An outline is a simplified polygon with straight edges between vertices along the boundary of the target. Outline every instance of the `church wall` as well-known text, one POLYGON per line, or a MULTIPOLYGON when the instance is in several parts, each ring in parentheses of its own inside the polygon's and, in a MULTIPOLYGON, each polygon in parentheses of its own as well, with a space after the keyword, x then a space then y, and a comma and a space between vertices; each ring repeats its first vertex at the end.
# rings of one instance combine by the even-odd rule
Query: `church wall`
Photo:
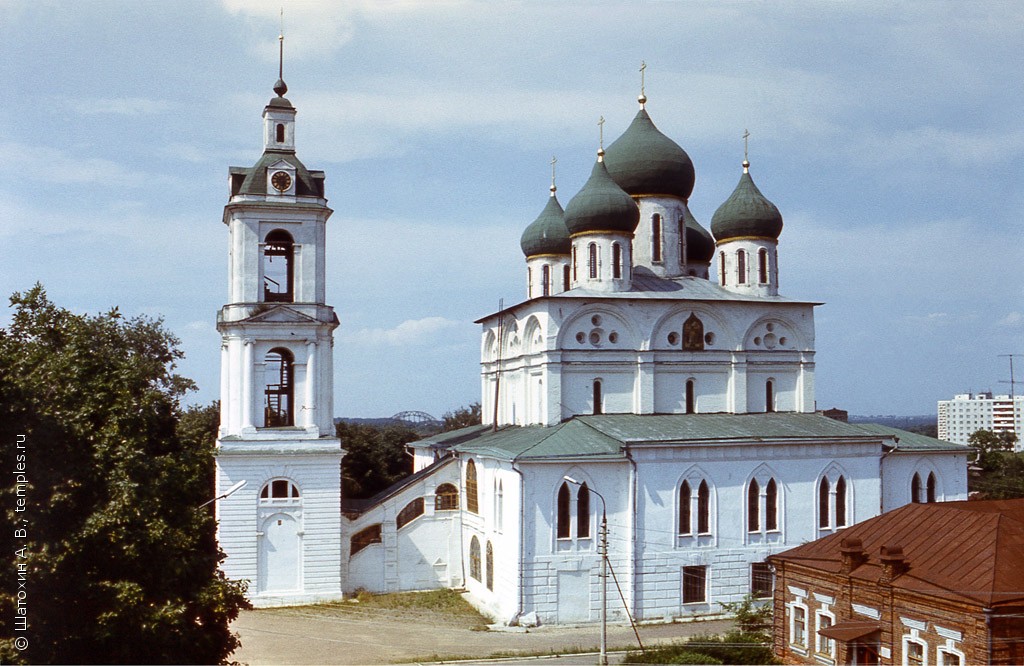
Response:
POLYGON ((882 459, 881 472, 885 492, 882 498, 882 511, 889 511, 911 502, 911 482, 916 471, 922 480, 926 480, 930 472, 936 475, 936 499, 940 501, 968 500, 967 477, 967 453, 953 452, 910 452, 896 451, 882 459))
POLYGON ((633 448, 633 456, 637 461, 638 489, 637 530, 645 536, 637 542, 637 613, 643 620, 721 612, 717 602, 740 600, 750 589, 750 565, 772 554, 829 533, 817 530, 817 485, 825 470, 838 469, 848 484, 848 524, 879 514, 880 486, 878 478, 879 448, 877 444, 800 445, 663 448, 633 448), (746 517, 748 482, 753 476, 760 479, 763 488, 766 478, 775 478, 779 488, 779 531, 748 533, 746 517), (679 535, 679 488, 686 479, 695 494, 702 479, 710 485, 710 531, 704 535, 679 535), (682 571, 685 566, 707 566, 708 594, 706 602, 682 604, 682 571))
POLYGON ((654 380, 654 412, 660 414, 685 413, 686 403, 686 384, 688 380, 693 380, 696 413, 712 413, 728 411, 728 393, 729 385, 728 366, 718 367, 706 363, 660 362, 656 361, 654 380))

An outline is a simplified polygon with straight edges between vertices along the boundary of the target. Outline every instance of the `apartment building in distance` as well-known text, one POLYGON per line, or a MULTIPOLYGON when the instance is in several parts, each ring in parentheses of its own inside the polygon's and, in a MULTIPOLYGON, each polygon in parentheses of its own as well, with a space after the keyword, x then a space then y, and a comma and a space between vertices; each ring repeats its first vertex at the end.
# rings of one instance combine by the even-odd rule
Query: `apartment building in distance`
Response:
POLYGON ((938 402, 938 439, 966 445, 971 434, 980 429, 992 430, 997 433, 1004 432, 1016 432, 1019 438, 1015 448, 1018 452, 1022 450, 1021 435, 1024 431, 1024 396, 995 395, 991 392, 956 394, 952 400, 942 400, 938 402))

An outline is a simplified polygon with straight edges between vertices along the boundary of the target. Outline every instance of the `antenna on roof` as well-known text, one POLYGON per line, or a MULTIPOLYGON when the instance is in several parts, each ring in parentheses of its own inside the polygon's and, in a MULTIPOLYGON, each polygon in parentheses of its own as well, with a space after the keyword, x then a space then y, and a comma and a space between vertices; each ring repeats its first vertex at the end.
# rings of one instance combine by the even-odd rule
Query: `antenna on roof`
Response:
POLYGON ((1013 362, 1014 356, 1021 356, 1018 354, 1002 354, 998 357, 1004 357, 1009 359, 1010 377, 1010 381, 1000 380, 1000 384, 1010 384, 1011 392, 1010 396, 1012 401, 1016 397, 1015 388, 1015 384, 1013 362))

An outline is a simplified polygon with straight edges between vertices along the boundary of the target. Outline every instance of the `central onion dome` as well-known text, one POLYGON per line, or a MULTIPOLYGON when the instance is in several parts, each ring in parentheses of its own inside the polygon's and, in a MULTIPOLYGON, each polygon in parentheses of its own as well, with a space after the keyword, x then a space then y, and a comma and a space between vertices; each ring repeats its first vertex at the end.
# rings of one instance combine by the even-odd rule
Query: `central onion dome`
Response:
POLYGON ((685 226, 685 242, 687 262, 710 263, 714 256, 715 248, 715 240, 711 235, 694 217, 687 206, 684 213, 685 226))
POLYGON ((711 224, 711 230, 717 242, 744 237, 764 238, 777 240, 782 231, 783 223, 781 213, 773 203, 763 196, 749 175, 749 161, 743 160, 743 173, 735 189, 728 199, 714 213, 711 224))
POLYGON ((644 108, 641 108, 626 131, 608 147, 606 157, 607 168, 612 177, 621 188, 631 195, 671 195, 687 200, 693 191, 695 180, 694 166, 689 156, 679 145, 659 131, 644 108))
POLYGON ((632 234, 639 223, 639 208, 627 192, 622 189, 611 177, 603 160, 604 152, 600 150, 598 159, 588 180, 583 187, 570 201, 565 209, 565 223, 571 235, 593 232, 623 233, 632 234))
POLYGON ((521 247, 526 257, 549 254, 558 255, 569 255, 571 250, 571 243, 565 222, 563 210, 556 197, 553 190, 547 204, 535 221, 528 226, 524 231, 521 238, 521 247))

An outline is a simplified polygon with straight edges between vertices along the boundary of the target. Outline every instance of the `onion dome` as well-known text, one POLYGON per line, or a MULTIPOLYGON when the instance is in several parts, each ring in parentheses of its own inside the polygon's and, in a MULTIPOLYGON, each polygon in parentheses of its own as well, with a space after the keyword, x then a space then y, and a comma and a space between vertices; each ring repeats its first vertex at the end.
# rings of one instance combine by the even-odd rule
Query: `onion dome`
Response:
POLYGON ((695 175, 693 163, 685 151, 677 144, 657 129, 645 109, 641 108, 626 131, 607 148, 606 161, 608 171, 619 186, 631 195, 671 195, 687 200, 694 189, 695 175))
POLYGON ((783 222, 781 214, 775 205, 763 196, 749 175, 749 162, 744 160, 743 165, 744 169, 738 184, 731 195, 714 213, 711 224, 711 230, 717 242, 744 237, 753 237, 777 240, 783 227, 783 222))
POLYGON ((602 150, 589 178, 584 186, 570 201, 565 209, 565 223, 571 235, 590 232, 633 233, 639 221, 639 208, 630 196, 611 177, 603 160, 602 150))
POLYGON ((710 263, 714 256, 715 248, 715 241, 711 234, 699 224, 687 207, 685 211, 685 235, 686 257, 688 262, 701 263, 710 263))
POLYGON ((571 243, 565 222, 563 210, 553 190, 547 204, 535 221, 528 226, 524 231, 521 238, 521 248, 527 257, 546 254, 563 255, 569 255, 571 250, 571 243))

